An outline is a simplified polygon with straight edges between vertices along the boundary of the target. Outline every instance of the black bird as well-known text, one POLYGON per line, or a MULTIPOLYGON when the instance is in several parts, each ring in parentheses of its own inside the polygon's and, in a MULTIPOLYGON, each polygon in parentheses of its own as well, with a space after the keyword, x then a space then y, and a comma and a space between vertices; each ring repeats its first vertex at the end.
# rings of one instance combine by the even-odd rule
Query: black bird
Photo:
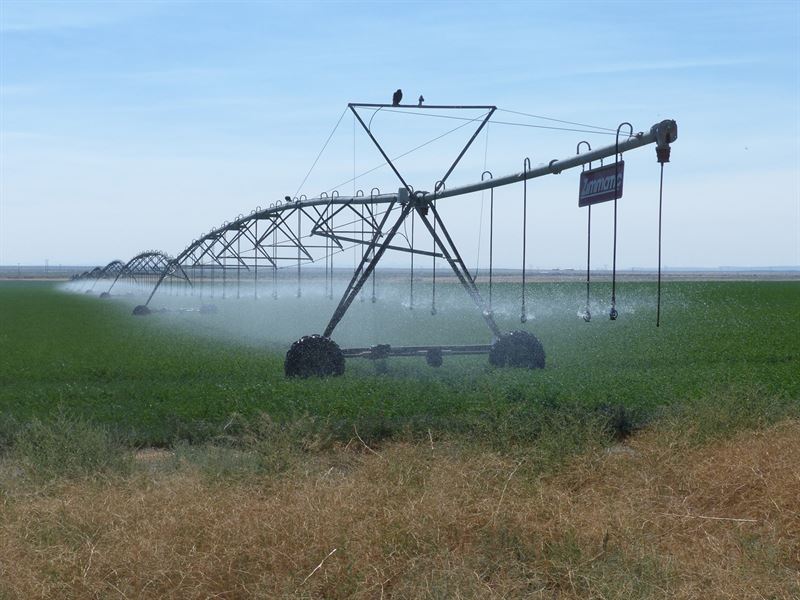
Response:
POLYGON ((287 202, 291 202, 291 200, 290 196, 285 196, 284 199, 287 202))
POLYGON ((424 98, 422 95, 420 95, 418 101, 418 106, 420 107, 422 106, 425 99, 424 98))
POLYGON ((392 99, 392 105, 394 106, 398 106, 402 100, 403 94, 401 89, 397 89, 394 93, 392 99))

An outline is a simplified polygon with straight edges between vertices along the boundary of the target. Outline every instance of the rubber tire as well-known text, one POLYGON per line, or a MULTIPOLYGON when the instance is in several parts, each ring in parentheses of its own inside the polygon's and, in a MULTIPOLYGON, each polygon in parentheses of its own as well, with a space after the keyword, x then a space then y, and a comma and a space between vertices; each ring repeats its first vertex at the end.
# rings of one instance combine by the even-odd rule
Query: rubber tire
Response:
POLYGON ((339 376, 343 374, 345 369, 345 358, 338 344, 329 338, 315 334, 308 336, 304 336, 292 344, 285 357, 284 369, 286 377, 316 377, 339 376))
POLYGON ((513 367, 534 369, 545 367, 545 353, 541 342, 532 334, 526 331, 516 330, 502 335, 492 346, 489 355, 490 364, 497 367, 513 367))

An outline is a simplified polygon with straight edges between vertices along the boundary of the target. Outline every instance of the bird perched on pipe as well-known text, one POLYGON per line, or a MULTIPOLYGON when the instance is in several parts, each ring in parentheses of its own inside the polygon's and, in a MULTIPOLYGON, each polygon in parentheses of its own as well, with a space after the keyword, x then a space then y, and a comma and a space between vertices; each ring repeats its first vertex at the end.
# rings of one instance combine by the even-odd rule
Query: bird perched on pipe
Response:
POLYGON ((397 89, 394 93, 392 99, 392 105, 394 106, 398 106, 402 100, 403 94, 401 89, 397 89))
POLYGON ((420 107, 422 106, 424 101, 425 101, 424 97, 421 95, 420 94, 418 101, 418 106, 420 107))

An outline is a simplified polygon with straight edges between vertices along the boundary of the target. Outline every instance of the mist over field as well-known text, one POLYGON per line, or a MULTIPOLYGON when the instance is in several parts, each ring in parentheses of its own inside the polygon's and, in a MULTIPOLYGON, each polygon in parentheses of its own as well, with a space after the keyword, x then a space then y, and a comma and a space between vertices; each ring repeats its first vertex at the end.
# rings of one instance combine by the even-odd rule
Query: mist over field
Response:
MULTIPOLYGON (((245 344, 280 349, 302 336, 323 331, 335 309, 348 280, 343 273, 337 274, 332 287, 323 280, 322 273, 305 274, 298 297, 296 280, 287 281, 285 274, 274 287, 267 272, 264 283, 248 280, 237 283, 234 275, 229 274, 227 283, 198 283, 193 287, 164 282, 149 306, 157 313, 149 316, 165 326, 245 344)), ((480 344, 492 342, 492 336, 474 302, 452 276, 440 274, 434 294, 430 273, 416 274, 412 291, 409 272, 378 273, 373 303, 372 282, 368 281, 334 332, 333 338, 343 347, 388 343, 394 345, 480 344)), ((496 275, 492 290, 492 314, 502 330, 525 329, 530 331, 563 329, 565 336, 574 327, 604 327, 610 309, 611 287, 608 276, 597 277, 591 288, 590 311, 596 323, 585 323, 582 317, 586 307, 586 286, 578 280, 571 281, 527 283, 525 309, 526 324, 521 323, 522 291, 517 276, 496 275)), ((617 308, 621 318, 635 317, 643 327, 655 326, 656 287, 651 275, 645 281, 619 283, 617 308)), ((111 297, 100 301, 122 303, 130 309, 148 299, 141 287, 122 281, 113 286, 111 297)), ((97 296, 110 286, 109 281, 79 281, 64 284, 63 289, 97 296)), ((670 310, 681 309, 686 301, 681 294, 672 293, 667 299, 670 310)), ((479 286, 485 303, 489 302, 488 283, 485 276, 479 286)))

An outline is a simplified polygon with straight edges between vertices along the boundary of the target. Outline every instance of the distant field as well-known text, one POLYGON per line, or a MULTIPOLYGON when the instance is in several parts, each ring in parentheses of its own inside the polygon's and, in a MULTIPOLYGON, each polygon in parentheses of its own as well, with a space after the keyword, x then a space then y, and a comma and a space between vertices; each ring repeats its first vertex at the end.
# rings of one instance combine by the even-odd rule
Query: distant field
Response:
MULTIPOLYGON (((730 423, 770 422, 799 411, 800 390, 800 281, 788 282, 671 282, 665 285, 663 327, 655 328, 653 283, 619 284, 620 320, 607 320, 607 288, 596 287, 595 319, 587 324, 576 316, 585 289, 578 283, 539 283, 531 286, 528 301, 533 318, 525 326, 541 338, 547 353, 547 368, 542 371, 496 370, 481 356, 446 360, 443 368, 433 370, 417 359, 390 359, 384 366, 351 359, 344 377, 326 380, 288 380, 283 377, 283 353, 293 337, 321 330, 332 309, 332 302, 322 298, 216 300, 218 315, 170 312, 139 319, 129 315, 136 298, 101 300, 94 296, 66 293, 52 282, 0 282, 0 431, 10 432, 32 417, 48 418, 58 411, 108 427, 121 441, 139 446, 170 446, 179 441, 205 441, 219 435, 234 414, 245 421, 262 412, 279 422, 303 420, 346 440, 356 426, 365 440, 437 432, 474 435, 500 446, 533 440, 544 427, 623 412, 624 427, 643 425, 666 414, 727 406, 730 423)), ((333 336, 344 345, 385 341, 392 343, 486 343, 488 333, 472 308, 460 304, 460 289, 440 289, 440 312, 433 318, 424 305, 426 289, 417 288, 419 307, 411 312, 392 294, 377 304, 362 303, 333 336)), ((518 328, 518 285, 495 285, 497 317, 504 329, 518 328)), ((185 306, 193 298, 157 297, 154 306, 185 306)))

